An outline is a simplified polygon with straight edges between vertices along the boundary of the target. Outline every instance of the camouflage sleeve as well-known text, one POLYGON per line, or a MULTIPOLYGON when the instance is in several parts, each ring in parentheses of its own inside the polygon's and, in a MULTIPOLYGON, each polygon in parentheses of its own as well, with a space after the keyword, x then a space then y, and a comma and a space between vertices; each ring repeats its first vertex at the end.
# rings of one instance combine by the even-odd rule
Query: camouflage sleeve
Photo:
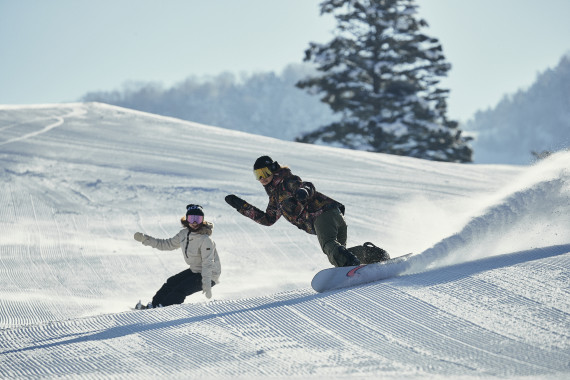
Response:
POLYGON ((269 226, 273 225, 276 221, 280 218, 281 214, 276 204, 270 198, 270 201, 265 212, 248 203, 242 207, 239 211, 241 214, 249 218, 262 225, 269 226))
POLYGON ((315 189, 312 183, 308 182, 303 182, 300 177, 292 175, 285 179, 285 188, 289 196, 282 200, 281 208, 288 219, 296 219, 302 214, 309 200, 311 200, 315 193, 315 189), (302 199, 297 199, 297 192, 301 189, 305 190, 307 194, 306 198, 302 199))
POLYGON ((301 189, 305 189, 308 193, 308 199, 311 199, 314 195, 316 191, 314 185, 310 182, 303 182, 300 177, 293 175, 286 179, 285 186, 288 192, 293 195, 295 194, 297 190, 301 189))
POLYGON ((303 182, 303 184, 302 188, 304 188, 308 193, 309 194, 308 199, 312 199, 316 192, 314 185, 310 182, 303 182))

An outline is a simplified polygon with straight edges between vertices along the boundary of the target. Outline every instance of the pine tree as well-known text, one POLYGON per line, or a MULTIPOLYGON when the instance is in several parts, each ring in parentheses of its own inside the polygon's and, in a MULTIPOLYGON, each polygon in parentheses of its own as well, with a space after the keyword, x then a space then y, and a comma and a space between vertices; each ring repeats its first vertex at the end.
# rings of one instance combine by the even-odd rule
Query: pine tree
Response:
POLYGON ((417 7, 412 0, 325 0, 320 5, 322 14, 333 14, 337 21, 337 31, 334 39, 326 44, 311 43, 306 52, 305 61, 313 61, 322 75, 299 81, 297 86, 323 95, 321 100, 342 116, 340 120, 300 137, 297 141, 313 143, 323 143, 350 148, 408 156, 440 161, 471 162, 472 150, 467 144, 470 138, 462 136, 457 123, 446 118, 448 90, 438 88, 439 78, 445 76, 450 68, 443 55, 442 48, 437 39, 427 36, 419 31, 428 24, 415 18, 417 7))

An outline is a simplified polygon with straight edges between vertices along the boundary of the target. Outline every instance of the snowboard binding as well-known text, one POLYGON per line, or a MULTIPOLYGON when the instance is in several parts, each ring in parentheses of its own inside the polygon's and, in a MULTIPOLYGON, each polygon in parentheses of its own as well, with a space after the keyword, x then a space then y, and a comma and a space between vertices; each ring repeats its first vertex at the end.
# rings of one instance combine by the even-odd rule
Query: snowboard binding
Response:
POLYGON ((377 246, 370 242, 365 242, 363 245, 359 246, 352 247, 348 249, 359 260, 361 264, 368 264, 380 262, 389 260, 390 256, 387 251, 377 246))

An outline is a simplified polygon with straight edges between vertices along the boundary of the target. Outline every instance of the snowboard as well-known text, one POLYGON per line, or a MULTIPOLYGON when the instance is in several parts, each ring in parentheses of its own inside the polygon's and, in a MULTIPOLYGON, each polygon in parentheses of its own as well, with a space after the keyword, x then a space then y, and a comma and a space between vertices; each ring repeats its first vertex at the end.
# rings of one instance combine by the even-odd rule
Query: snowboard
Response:
POLYGON ((338 267, 325 269, 318 272, 314 277, 311 283, 312 288, 317 292, 321 293, 327 291, 355 286, 394 277, 404 272, 409 266, 396 264, 406 262, 414 253, 410 253, 405 255, 377 263, 346 267, 338 267))

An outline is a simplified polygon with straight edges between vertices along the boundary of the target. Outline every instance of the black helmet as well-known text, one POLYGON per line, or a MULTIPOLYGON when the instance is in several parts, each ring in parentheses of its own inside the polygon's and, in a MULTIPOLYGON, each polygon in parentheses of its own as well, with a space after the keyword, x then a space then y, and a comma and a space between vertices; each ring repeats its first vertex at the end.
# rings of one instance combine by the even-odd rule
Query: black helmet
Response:
POLYGON ((277 162, 272 160, 270 156, 261 156, 255 161, 253 169, 256 180, 260 180, 266 178, 270 176, 280 168, 280 166, 277 162))
POLYGON ((186 206, 186 210, 187 209, 186 215, 199 215, 204 216, 203 208, 199 205, 194 204, 190 204, 186 206))

